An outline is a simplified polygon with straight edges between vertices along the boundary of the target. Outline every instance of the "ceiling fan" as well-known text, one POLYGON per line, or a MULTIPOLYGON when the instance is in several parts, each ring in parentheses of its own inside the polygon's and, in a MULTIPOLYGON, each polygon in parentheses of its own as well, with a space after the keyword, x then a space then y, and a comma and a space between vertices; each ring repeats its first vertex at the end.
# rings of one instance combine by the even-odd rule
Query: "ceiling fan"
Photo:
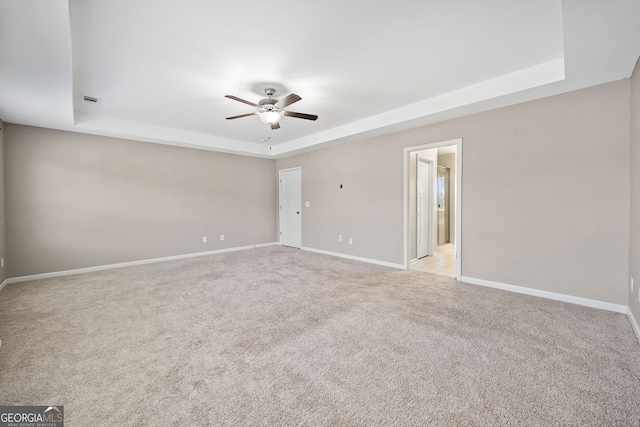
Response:
POLYGON ((273 99, 272 97, 275 93, 275 89, 266 87, 265 92, 268 97, 259 101, 258 104, 242 99, 232 95, 225 95, 225 97, 256 107, 257 111, 250 113, 229 117, 225 118, 228 120, 257 115, 263 123, 270 125, 272 129, 280 129, 279 120, 284 116, 299 118, 309 120, 316 120, 319 116, 309 114, 285 111, 284 108, 300 100, 301 97, 293 93, 280 100, 273 99))

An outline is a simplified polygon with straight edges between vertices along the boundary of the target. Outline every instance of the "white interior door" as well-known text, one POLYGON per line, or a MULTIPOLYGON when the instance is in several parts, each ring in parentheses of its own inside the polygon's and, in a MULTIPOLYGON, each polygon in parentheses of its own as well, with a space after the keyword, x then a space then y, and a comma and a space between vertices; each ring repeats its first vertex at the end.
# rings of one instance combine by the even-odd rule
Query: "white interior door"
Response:
POLYGON ((279 171, 279 216, 280 244, 293 247, 301 248, 301 168, 293 168, 279 171))
POLYGON ((429 230, 430 232, 429 222, 429 163, 425 161, 418 159, 417 176, 417 198, 416 202, 417 210, 417 258, 426 257, 429 253, 429 230))

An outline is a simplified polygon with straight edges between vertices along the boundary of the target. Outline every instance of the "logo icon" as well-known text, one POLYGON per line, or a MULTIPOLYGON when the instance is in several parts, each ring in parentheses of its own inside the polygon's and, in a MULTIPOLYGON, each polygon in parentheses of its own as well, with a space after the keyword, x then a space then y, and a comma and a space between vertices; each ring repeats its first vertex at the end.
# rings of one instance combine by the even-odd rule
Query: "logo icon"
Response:
POLYGON ((0 406, 0 427, 64 427, 64 407, 60 405, 55 406, 0 406))

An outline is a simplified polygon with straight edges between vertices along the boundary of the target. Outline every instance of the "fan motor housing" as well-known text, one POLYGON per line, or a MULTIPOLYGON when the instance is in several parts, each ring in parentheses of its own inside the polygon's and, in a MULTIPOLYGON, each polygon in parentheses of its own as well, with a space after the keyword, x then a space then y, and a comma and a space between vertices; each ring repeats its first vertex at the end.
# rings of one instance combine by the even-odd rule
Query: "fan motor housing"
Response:
POLYGON ((268 105, 274 106, 277 101, 278 100, 270 99, 272 98, 267 98, 259 101, 258 104, 261 107, 265 107, 270 106, 268 105))
POLYGON ((259 100, 258 106, 259 104, 259 110, 263 112, 271 111, 279 113, 281 113, 281 108, 277 107, 275 104, 275 100, 268 98, 270 99, 264 99, 260 101, 259 100))

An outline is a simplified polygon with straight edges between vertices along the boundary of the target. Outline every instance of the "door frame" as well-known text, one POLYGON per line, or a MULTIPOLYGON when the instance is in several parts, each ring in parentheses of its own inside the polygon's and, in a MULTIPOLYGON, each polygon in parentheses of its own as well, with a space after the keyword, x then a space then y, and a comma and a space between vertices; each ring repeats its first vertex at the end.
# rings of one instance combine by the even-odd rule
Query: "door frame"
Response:
POLYGON ((403 153, 403 167, 404 171, 403 188, 403 231, 404 270, 408 270, 410 265, 410 209, 409 205, 410 201, 410 153, 433 148, 455 145, 457 150, 456 163, 456 202, 455 211, 456 223, 455 227, 456 231, 455 240, 456 262, 456 278, 460 281, 461 275, 463 238, 462 231, 462 217, 463 213, 462 206, 462 176, 463 142, 462 138, 458 138, 449 140, 423 144, 404 148, 403 153))
POLYGON ((278 170, 278 244, 282 246, 282 238, 283 220, 284 220, 282 207, 284 203, 283 202, 283 194, 281 190, 282 184, 282 179, 283 173, 285 173, 297 170, 299 171, 300 181, 300 221, 299 233, 300 239, 300 244, 297 248, 302 248, 302 177, 301 168, 299 165, 298 167, 294 167, 283 169, 278 170))

